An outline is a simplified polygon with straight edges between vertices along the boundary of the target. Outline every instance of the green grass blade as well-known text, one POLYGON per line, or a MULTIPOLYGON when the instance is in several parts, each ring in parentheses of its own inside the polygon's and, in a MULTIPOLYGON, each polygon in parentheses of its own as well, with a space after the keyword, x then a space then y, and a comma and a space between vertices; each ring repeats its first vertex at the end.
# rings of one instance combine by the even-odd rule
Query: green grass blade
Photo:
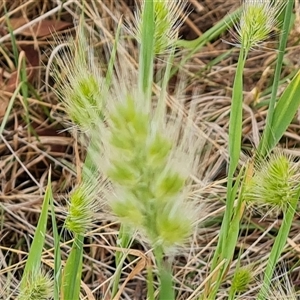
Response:
POLYGON ((159 300, 174 300, 175 298, 175 291, 173 287, 173 281, 172 270, 170 262, 164 260, 164 252, 162 248, 163 247, 158 246, 154 248, 154 254, 157 266, 159 279, 160 280, 159 291, 159 300))
POLYGON ((29 113, 29 107, 28 96, 29 98, 28 91, 28 82, 26 66, 26 58, 24 57, 20 63, 21 63, 20 76, 21 80, 23 83, 21 89, 22 94, 25 108, 25 113, 26 111, 25 117, 26 123, 28 126, 30 131, 31 129, 29 113))
POLYGON ((264 279, 263 284, 258 295, 257 300, 261 300, 266 299, 266 293, 270 286, 276 264, 278 261, 286 243, 297 207, 298 201, 300 194, 300 190, 299 188, 296 198, 291 200, 291 204, 288 208, 284 215, 284 218, 278 233, 276 237, 275 242, 272 248, 265 272, 264 273, 264 279))
POLYGON ((6 109, 5 114, 3 118, 2 122, 0 126, 0 135, 2 135, 6 124, 10 115, 12 108, 14 104, 14 102, 20 90, 23 83, 21 82, 15 90, 12 96, 6 109))
POLYGON ((241 149, 242 127, 242 116, 243 94, 243 73, 247 52, 246 54, 242 48, 240 52, 236 73, 233 86, 233 90, 231 108, 230 114, 229 129, 229 155, 230 159, 229 166, 229 172, 228 176, 230 179, 233 178, 235 170, 236 170, 240 156, 241 149))
MULTIPOLYGON (((154 34, 155 30, 154 15, 154 6, 153 1, 145 1, 144 5, 144 9, 142 13, 143 17, 142 22, 141 35, 142 33, 141 40, 141 44, 139 56, 139 85, 140 91, 146 95, 146 99, 150 101, 150 94, 152 90, 153 71, 154 49, 154 34)), ((150 107, 150 103, 146 104, 150 107)), ((146 107, 147 111, 150 108, 146 107)))
POLYGON ((274 110, 271 126, 270 125, 271 131, 270 135, 264 135, 260 143, 259 149, 262 151, 270 150, 277 144, 292 121, 299 107, 300 103, 300 70, 289 84, 284 92, 280 98, 274 110))
MULTIPOLYGON (((238 238, 240 227, 240 223, 242 215, 243 209, 243 201, 242 192, 238 192, 243 188, 245 170, 243 168, 237 177, 236 181, 231 190, 230 201, 234 202, 238 196, 238 201, 236 206, 232 208, 232 212, 230 215, 230 220, 228 225, 228 229, 224 230, 225 226, 222 225, 221 230, 219 236, 220 236, 216 250, 215 250, 211 268, 212 272, 220 263, 220 262, 225 260, 225 262, 220 268, 215 279, 215 282, 209 282, 205 292, 208 294, 204 295, 210 299, 215 299, 219 288, 223 280, 227 270, 232 260, 236 246, 238 238)), ((199 298, 202 299, 207 299, 205 298, 199 298)), ((222 222, 225 223, 225 220, 222 222)))
POLYGON ((175 292, 173 286, 173 281, 171 267, 169 266, 164 266, 166 267, 161 267, 160 271, 159 269, 160 279, 160 290, 159 299, 162 300, 167 300, 165 299, 171 300, 175 299, 175 292))
POLYGON ((233 86, 233 90, 229 126, 229 158, 230 156, 229 165, 227 187, 226 203, 226 207, 221 231, 228 232, 232 216, 235 197, 235 193, 233 193, 233 180, 240 156, 241 149, 242 127, 242 116, 243 94, 243 73, 245 61, 247 54, 241 49, 237 66, 237 68, 233 86))
POLYGON ((182 40, 178 40, 176 43, 177 46, 193 50, 192 54, 199 50, 202 47, 207 43, 218 37, 223 33, 231 26, 234 24, 239 17, 241 12, 240 8, 233 12, 234 13, 229 14, 220 21, 215 25, 209 29, 199 37, 197 39, 190 41, 182 40))
POLYGON ((171 73, 170 72, 170 77, 174 75, 180 68, 184 66, 187 61, 206 44, 211 41, 217 38, 229 28, 233 24, 234 24, 239 17, 241 13, 241 8, 228 15, 215 25, 204 33, 198 38, 192 41, 180 40, 177 41, 176 45, 179 47, 185 48, 191 51, 185 55, 178 66, 174 67, 171 73))
POLYGON ((70 254, 68 258, 63 272, 62 281, 62 300, 79 300, 81 281, 82 265, 83 249, 83 245, 84 235, 76 235, 74 240, 70 254))
POLYGON ((147 268, 147 299, 150 300, 154 300, 155 298, 154 284, 153 273, 152 267, 150 264, 147 268))
POLYGON ((120 229, 118 235, 118 247, 119 247, 123 250, 121 251, 116 251, 115 256, 116 270, 114 276, 114 280, 112 290, 112 295, 113 297, 117 294, 119 286, 120 279, 122 274, 122 269, 124 261, 127 256, 127 252, 126 249, 129 249, 133 241, 130 229, 125 224, 121 224, 120 229))
POLYGON ((54 296, 54 300, 59 300, 60 296, 61 280, 62 272, 61 265, 61 261, 60 240, 60 236, 58 232, 55 215, 54 206, 53 195, 51 190, 49 195, 50 199, 50 203, 51 215, 53 232, 54 244, 54 296))
POLYGON ((13 32, 13 28, 12 27, 9 19, 7 15, 6 6, 4 6, 7 26, 11 37, 12 48, 14 57, 15 67, 18 68, 18 64, 21 64, 20 73, 20 79, 23 83, 21 86, 21 90, 25 107, 26 115, 25 113, 25 118, 26 122, 28 125, 30 131, 30 121, 28 109, 29 104, 28 103, 28 93, 27 78, 26 61, 26 57, 20 57, 19 52, 15 36, 13 32))
MULTIPOLYGON (((36 272, 40 269, 41 261, 42 254, 45 241, 46 232, 47 226, 48 214, 49 202, 52 195, 50 174, 49 172, 48 183, 44 198, 41 212, 36 230, 34 236, 29 253, 25 267, 23 277, 24 278, 28 275, 36 272)), ((21 283, 21 289, 26 282, 22 280, 21 283)))
POLYGON ((288 1, 285 11, 284 18, 283 27, 281 32, 281 36, 279 45, 276 66, 274 74, 274 78, 272 86, 272 90, 271 97, 269 104, 265 127, 262 138, 259 145, 258 150, 260 157, 264 157, 269 151, 271 151, 275 144, 270 145, 269 143, 272 139, 272 135, 275 129, 272 127, 273 119, 276 119, 275 115, 276 99, 280 78, 285 51, 290 28, 292 13, 293 15, 293 7, 294 1, 288 1))
POLYGON ((15 36, 13 32, 13 27, 12 29, 11 23, 7 14, 8 13, 6 7, 5 3, 4 5, 5 17, 8 29, 11 39, 13 53, 15 65, 17 68, 19 57, 19 53, 16 41, 15 36))
POLYGON ((117 29, 115 36, 114 37, 115 40, 114 41, 113 47, 111 52, 109 61, 106 75, 105 80, 107 90, 110 87, 112 79, 114 66, 115 64, 116 56, 117 52, 117 48, 119 44, 120 34, 122 26, 122 20, 119 21, 117 29))

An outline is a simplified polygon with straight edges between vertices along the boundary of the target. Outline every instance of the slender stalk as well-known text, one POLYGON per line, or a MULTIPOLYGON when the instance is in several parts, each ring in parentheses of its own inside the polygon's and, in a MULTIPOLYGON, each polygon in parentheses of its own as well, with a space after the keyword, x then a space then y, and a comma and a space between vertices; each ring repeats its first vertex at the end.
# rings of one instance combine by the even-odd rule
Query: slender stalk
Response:
POLYGON ((139 79, 139 86, 140 92, 145 95, 145 98, 147 102, 145 106, 146 110, 149 111, 151 103, 151 97, 153 74, 154 48, 154 35, 155 31, 154 14, 154 6, 153 1, 144 1, 144 9, 142 13, 143 14, 141 35, 141 46, 139 56, 139 79))
POLYGON ((70 254, 68 257, 63 273, 62 282, 62 292, 61 290, 63 300, 74 299, 79 299, 80 293, 80 285, 82 270, 83 246, 84 236, 76 233, 70 254))
POLYGON ((218 287, 220 284, 225 271, 229 264, 233 252, 227 253, 228 243, 236 239, 239 229, 239 218, 237 223, 233 221, 235 213, 234 204, 238 191, 237 181, 234 187, 233 183, 234 175, 237 168, 241 149, 242 127, 242 116, 243 94, 243 71, 248 51, 241 48, 238 61, 233 87, 233 91, 231 109, 229 127, 229 166, 227 186, 226 206, 220 232, 220 235, 214 256, 212 260, 211 271, 218 267, 219 262, 226 258, 227 261, 224 267, 221 268, 216 276, 209 281, 205 287, 204 298, 209 296, 211 299, 215 299, 218 287), (234 224, 234 231, 232 227, 234 224))
POLYGON ((296 198, 292 199, 288 208, 284 215, 281 226, 277 235, 269 257, 266 269, 264 273, 264 279, 263 284, 258 295, 257 300, 262 300, 267 299, 267 292, 271 284, 271 279, 273 275, 276 264, 285 246, 292 223, 296 210, 300 194, 300 190, 299 188, 296 198))
POLYGON ((175 299, 175 293, 173 287, 173 283, 171 266, 169 262, 165 261, 164 260, 163 249, 159 246, 154 249, 155 260, 156 259, 160 282, 160 288, 159 299, 162 300, 167 300, 165 299, 171 300, 175 299))
POLYGON ((240 156, 241 149, 242 127, 242 116, 243 94, 243 74, 246 58, 248 53, 245 49, 241 49, 239 56, 235 78, 233 86, 232 102, 231 106, 231 110, 229 124, 229 168, 228 172, 227 193, 226 200, 228 201, 226 204, 226 209, 224 218, 225 220, 225 226, 224 230, 227 232, 234 201, 234 200, 231 194, 232 193, 232 189, 234 174, 236 170, 240 156))
POLYGON ((154 292, 154 285, 153 274, 153 270, 152 266, 148 266, 147 271, 147 299, 149 300, 153 300, 155 299, 154 292))
POLYGON ((233 179, 235 171, 237 167, 241 148, 242 120, 242 105, 243 95, 242 91, 243 83, 243 72, 245 61, 245 55, 243 50, 241 50, 239 58, 238 63, 233 89, 232 104, 230 117, 229 132, 229 167, 227 187, 226 206, 223 222, 222 221, 221 233, 217 248, 218 251, 216 251, 212 262, 212 268, 215 268, 217 264, 219 254, 222 247, 221 245, 226 244, 226 241, 223 240, 227 234, 230 223, 233 213, 233 206, 235 198, 232 194, 233 188, 233 179))
POLYGON ((127 249, 129 248, 131 241, 128 228, 123 224, 121 224, 118 236, 118 245, 122 250, 123 248, 125 252, 121 251, 116 251, 115 255, 116 271, 114 275, 114 280, 112 290, 112 297, 114 297, 117 293, 119 288, 119 284, 122 271, 123 262, 127 255, 126 250, 127 249))

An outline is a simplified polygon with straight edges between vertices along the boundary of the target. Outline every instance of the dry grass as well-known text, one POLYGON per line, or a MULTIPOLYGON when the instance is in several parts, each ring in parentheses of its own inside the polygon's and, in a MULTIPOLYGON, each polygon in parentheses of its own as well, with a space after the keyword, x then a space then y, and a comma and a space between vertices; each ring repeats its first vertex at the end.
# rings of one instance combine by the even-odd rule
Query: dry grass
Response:
MULTIPOLYGON (((26 57, 28 81, 33 88, 27 102, 18 94, 0 139, 0 299, 14 299, 26 257, 38 218, 50 166, 52 170, 52 183, 59 226, 63 225, 67 194, 76 183, 76 171, 84 158, 84 150, 77 141, 65 128, 68 123, 62 107, 48 86, 54 86, 48 67, 49 58, 56 41, 48 30, 48 25, 57 30, 58 40, 64 40, 70 33, 74 35, 81 11, 81 1, 72 0, 64 1, 55 0, 33 1, 7 1, 8 14, 15 29, 17 44, 22 57, 26 57), (26 121, 26 112, 30 118, 30 127, 26 121), (1 296, 1 289, 7 291, 1 296)), ((195 88, 200 94, 192 99, 197 105, 198 117, 195 124, 200 134, 209 140, 199 175, 195 179, 196 191, 194 196, 207 206, 208 213, 205 220, 199 220, 200 227, 187 245, 175 259, 174 274, 179 300, 195 299, 197 289, 205 280, 209 272, 209 263, 217 240, 224 204, 227 149, 231 88, 237 60, 237 50, 215 64, 209 65, 212 61, 233 47, 219 39, 208 44, 187 63, 182 70, 187 83, 184 91, 185 99, 170 98, 170 105, 175 105, 178 99, 188 107, 195 88)), ((83 299, 111 299, 108 288, 114 271, 114 252, 118 227, 102 212, 96 227, 86 238, 83 278, 83 299)), ((266 107, 256 103, 258 93, 263 101, 274 69, 275 52, 269 49, 258 49, 247 62, 245 77, 245 93, 247 100, 244 106, 244 149, 247 154, 257 145, 265 121, 266 107)), ((241 255, 241 264, 252 266, 258 281, 262 278, 262 273, 281 219, 262 218, 249 213, 244 218, 246 226, 241 232, 235 258, 241 255)), ((86 27, 94 37, 95 47, 102 53, 105 39, 112 39, 114 30, 121 14, 129 21, 133 18, 134 0, 110 0, 102 1, 90 0, 84 9, 86 27)), ((235 1, 188 0, 190 14, 181 30, 182 38, 194 40, 239 4, 235 1)), ((0 39, 1 43, 0 62, 0 122, 18 83, 17 71, 22 65, 14 63, 12 45, 4 15, 4 2, 0 6, 0 39)), ((140 262, 152 257, 146 243, 140 242, 132 246, 133 251, 127 260, 122 277, 122 282, 136 273, 123 290, 122 299, 145 300, 145 269, 139 270, 140 262)), ((296 216, 281 261, 289 272, 296 289, 300 287, 299 267, 300 243, 300 218, 296 216)), ((299 23, 297 23, 290 37, 284 74, 286 76, 299 67, 299 23)), ((299 143, 300 123, 297 117, 282 140, 285 150, 299 155, 299 143)), ((43 262, 50 270, 53 266, 52 235, 50 227, 43 262)), ((126 45, 127 56, 132 64, 136 64, 136 51, 134 43, 126 45)), ((224 284, 218 299, 226 299, 229 281, 224 284)), ((257 282, 253 282, 253 289, 249 290, 249 300, 257 288, 257 282)), ((61 247, 67 254, 69 247, 67 242, 61 247)), ((222 38, 227 41, 232 40, 227 33, 222 38)), ((65 242, 71 239, 66 233, 65 242)), ((269 48, 275 47, 271 42, 269 48)))

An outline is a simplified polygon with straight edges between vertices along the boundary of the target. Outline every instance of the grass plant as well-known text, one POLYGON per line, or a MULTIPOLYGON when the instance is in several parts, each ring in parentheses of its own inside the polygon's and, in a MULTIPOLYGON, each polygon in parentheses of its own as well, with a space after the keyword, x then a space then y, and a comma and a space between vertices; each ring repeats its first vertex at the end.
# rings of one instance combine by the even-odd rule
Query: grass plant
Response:
MULTIPOLYGON (((40 180, 47 181, 42 207, 19 282, 14 292, 7 283, 3 294, 7 299, 30 300, 44 299, 65 300, 90 299, 134 299, 127 295, 125 286, 133 284, 136 292, 141 281, 139 299, 155 300, 274 299, 297 298, 297 292, 289 281, 287 272, 283 272, 283 280, 276 279, 278 266, 292 248, 298 248, 290 236, 297 224, 295 220, 300 192, 299 177, 300 171, 298 154, 286 154, 285 149, 276 149, 280 142, 288 137, 288 128, 293 128, 300 103, 300 72, 293 70, 295 76, 285 84, 283 91, 279 93, 292 18, 294 1, 247 0, 237 9, 194 41, 180 39, 180 27, 190 19, 185 1, 148 1, 144 0, 124 27, 122 19, 115 18, 113 35, 102 26, 104 45, 100 50, 93 43, 85 17, 96 12, 96 1, 92 7, 83 0, 75 36, 56 40, 60 44, 52 53, 49 70, 54 80, 54 94, 60 101, 59 109, 65 113, 63 123, 76 138, 81 150, 75 147, 76 167, 54 160, 56 168, 61 165, 76 178, 66 191, 64 212, 56 199, 55 168, 40 180), (278 46, 272 52, 275 66, 265 108, 266 121, 258 133, 257 148, 253 147, 245 154, 246 145, 252 138, 245 138, 247 120, 259 118, 255 114, 262 109, 253 102, 248 107, 245 94, 247 66, 255 50, 272 51, 264 45, 270 39, 279 38, 278 46), (193 85, 193 80, 234 54, 237 49, 238 55, 228 108, 221 114, 214 112, 205 117, 211 105, 218 107, 217 97, 213 99, 214 103, 201 102, 202 95, 193 85), (227 30, 235 41, 225 45, 238 48, 227 50, 190 78, 188 62, 195 54, 227 30), (97 253, 100 248, 110 253, 111 258, 104 271, 94 276, 93 270, 101 269, 106 257, 97 253), (282 221, 266 230, 265 220, 276 224, 274 216, 282 221), (136 51, 132 58, 128 49, 133 40, 136 51), (48 216, 51 216, 51 235, 48 234, 48 216), (219 131, 225 136, 221 147, 219 131), (258 222, 253 212, 263 215, 258 222), (180 58, 180 51, 187 51, 185 57, 180 58), (219 158, 213 159, 212 147, 219 158), (225 175, 219 176, 219 169, 225 170, 225 175), (220 122, 222 115, 227 117, 226 122, 220 122), (250 117, 245 118, 246 111, 251 111, 250 117), (107 228, 114 233, 107 237, 107 228), (134 261, 132 253, 139 258, 134 261)), ((0 138, 5 142, 6 127, 11 120, 10 115, 19 94, 24 98, 27 128, 35 126, 34 115, 29 117, 30 97, 27 80, 25 60, 18 59, 18 50, 11 21, 6 10, 6 20, 12 40, 12 52, 20 70, 20 83, 12 94, 0 127, 0 138)), ((101 2, 102 12, 110 10, 101 2)), ((8 211, 5 204, 1 204, 1 210, 8 211)))

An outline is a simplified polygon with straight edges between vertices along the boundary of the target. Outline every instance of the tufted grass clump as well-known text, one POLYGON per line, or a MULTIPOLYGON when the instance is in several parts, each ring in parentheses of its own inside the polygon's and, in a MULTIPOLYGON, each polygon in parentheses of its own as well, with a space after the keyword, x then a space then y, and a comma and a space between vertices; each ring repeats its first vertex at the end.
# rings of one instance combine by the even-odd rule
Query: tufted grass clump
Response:
MULTIPOLYGON (((197 165, 197 153, 201 141, 192 129, 191 120, 186 120, 179 110, 167 114, 166 99, 166 83, 171 69, 168 67, 163 79, 165 83, 160 94, 153 98, 151 88, 153 84, 153 62, 157 54, 168 52, 171 59, 178 33, 177 26, 181 20, 178 14, 184 3, 177 1, 159 1, 151 3, 144 1, 140 10, 136 15, 137 19, 134 30, 136 39, 141 43, 140 68, 135 81, 128 77, 127 73, 135 74, 126 63, 122 63, 117 71, 118 76, 112 76, 108 82, 97 69, 92 49, 88 45, 81 29, 77 40, 70 43, 69 47, 57 61, 66 77, 62 80, 57 75, 58 93, 72 122, 82 131, 86 132, 88 137, 86 161, 84 167, 93 178, 107 178, 109 184, 103 190, 108 205, 121 222, 119 239, 120 247, 125 248, 130 244, 129 234, 136 230, 152 245, 161 281, 160 299, 174 299, 175 295, 173 290, 171 265, 164 262, 165 255, 175 251, 179 245, 183 244, 191 234, 196 220, 197 207, 187 198, 191 187, 190 177, 197 165), (154 23, 151 31, 151 18, 154 23), (148 45, 143 44, 146 39, 148 45)), ((65 297, 76 298, 79 292, 76 275, 81 271, 83 237, 92 222, 97 188, 97 180, 91 180, 84 175, 81 182, 70 195, 70 203, 65 225, 74 235, 72 250, 62 275, 62 292, 65 297), (77 269, 71 269, 75 262, 79 262, 77 269), (73 283, 74 290, 66 286, 73 283)), ((124 254, 117 251, 116 258, 117 270, 114 279, 112 295, 117 295, 121 267, 124 254)), ((149 299, 155 298, 149 287, 149 299)))
POLYGON ((247 206, 246 195, 252 195, 252 201, 260 201, 261 205, 273 204, 273 207, 284 211, 284 219, 272 249, 265 272, 263 286, 256 299, 265 299, 262 290, 267 290, 276 264, 285 245, 299 197, 299 187, 296 183, 299 170, 295 170, 292 162, 283 156, 269 157, 270 161, 266 159, 278 142, 291 122, 300 103, 296 90, 299 88, 299 72, 278 100, 277 92, 281 69, 283 56, 286 45, 289 26, 289 21, 293 5, 292 1, 248 1, 244 2, 241 12, 241 16, 234 27, 236 31, 234 35, 240 45, 239 56, 234 80, 229 125, 229 164, 228 168, 226 206, 217 246, 211 264, 211 272, 215 275, 206 283, 202 299, 215 299, 221 284, 226 277, 238 238, 244 210, 247 206), (267 123, 255 154, 249 162, 241 166, 240 161, 242 146, 243 112, 243 74, 249 52, 253 50, 264 42, 276 30, 282 27, 282 31, 280 36, 278 57, 267 118, 267 123), (253 163, 257 160, 261 161, 261 173, 253 168, 253 163), (278 20, 278 16, 284 9, 285 15, 283 25, 278 20))

